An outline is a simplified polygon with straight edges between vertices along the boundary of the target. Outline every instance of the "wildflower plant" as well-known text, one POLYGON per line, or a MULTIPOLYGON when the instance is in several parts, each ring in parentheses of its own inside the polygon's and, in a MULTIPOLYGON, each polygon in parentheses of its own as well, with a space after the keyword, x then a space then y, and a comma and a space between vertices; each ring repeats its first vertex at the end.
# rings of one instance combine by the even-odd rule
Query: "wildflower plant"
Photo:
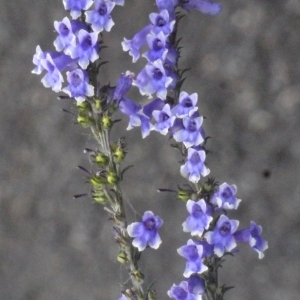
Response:
POLYGON ((131 222, 127 219, 123 192, 121 186, 124 177, 129 167, 122 167, 127 152, 125 140, 122 136, 116 142, 112 139, 111 132, 117 120, 115 113, 120 111, 129 118, 128 130, 141 126, 141 135, 145 139, 153 130, 172 139, 172 148, 177 149, 182 157, 182 165, 177 169, 185 179, 187 184, 177 186, 177 198, 186 204, 186 220, 178 224, 178 229, 191 234, 192 238, 188 240, 186 245, 178 245, 177 253, 187 261, 181 282, 173 285, 166 293, 170 298, 178 300, 196 299, 221 300, 230 287, 218 283, 218 271, 225 260, 225 255, 235 255, 239 243, 248 243, 258 254, 261 259, 268 246, 266 241, 261 237, 262 227, 251 221, 249 228, 239 229, 239 221, 230 219, 228 211, 237 209, 242 200, 236 198, 237 188, 234 184, 223 183, 219 185, 214 178, 208 176, 211 170, 206 166, 207 146, 207 138, 203 128, 203 119, 198 110, 198 94, 182 90, 186 69, 180 69, 178 65, 181 46, 177 34, 181 19, 186 17, 186 11, 195 10, 212 16, 221 12, 220 4, 204 0, 156 0, 156 11, 150 14, 148 22, 131 39, 125 38, 120 45, 132 58, 133 62, 144 58, 145 65, 136 76, 130 71, 126 71, 113 81, 116 86, 112 86, 107 82, 99 82, 99 76, 103 63, 101 50, 105 48, 104 32, 110 32, 114 24, 112 13, 116 6, 130 5, 130 1, 118 0, 63 0, 63 5, 72 17, 53 22, 57 36, 54 43, 56 51, 44 51, 38 45, 33 60, 35 67, 32 73, 43 74, 42 84, 56 92, 67 94, 58 96, 74 100, 77 123, 90 130, 97 144, 96 149, 85 149, 92 164, 91 171, 81 167, 87 174, 87 180, 91 188, 88 195, 96 202, 102 205, 113 223, 114 238, 119 246, 118 262, 127 270, 129 279, 122 286, 120 299, 139 299, 150 300, 157 299, 154 287, 144 287, 144 275, 138 264, 141 251, 148 247, 158 249, 163 239, 158 232, 164 221, 158 216, 159 212, 146 211, 140 219, 131 222), (142 96, 147 96, 149 100, 145 106, 128 98, 126 94, 134 85, 142 96))

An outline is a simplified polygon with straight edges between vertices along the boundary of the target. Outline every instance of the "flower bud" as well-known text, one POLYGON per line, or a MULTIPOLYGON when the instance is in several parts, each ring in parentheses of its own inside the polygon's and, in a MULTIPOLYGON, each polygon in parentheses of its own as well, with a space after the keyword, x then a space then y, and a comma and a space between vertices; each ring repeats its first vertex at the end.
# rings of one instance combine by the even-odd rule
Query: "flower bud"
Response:
POLYGON ((106 115, 104 117, 103 115, 101 122, 102 120, 103 128, 106 129, 110 129, 112 125, 112 121, 110 117, 106 115))
POLYGON ((115 162, 119 163, 123 161, 125 157, 126 153, 126 151, 124 149, 118 148, 113 152, 115 162))
POLYGON ((190 199, 191 199, 193 193, 192 190, 189 190, 183 189, 179 187, 178 188, 178 193, 177 195, 179 199, 185 202, 189 200, 190 199))
POLYGON ((132 85, 133 80, 134 76, 134 73, 132 73, 129 71, 125 72, 127 73, 121 75, 118 80, 113 97, 115 101, 120 101, 124 96, 130 88, 132 85))
POLYGON ((127 256, 126 252, 122 251, 118 254, 118 255, 117 259, 119 263, 120 262, 122 264, 124 264, 128 262, 127 256))
POLYGON ((90 179, 91 184, 96 187, 98 188, 105 184, 106 184, 105 179, 97 174, 94 174, 90 179))
POLYGON ((85 128, 90 126, 93 122, 93 120, 88 116, 83 113, 79 113, 78 117, 77 118, 77 122, 83 126, 85 128))
POLYGON ((107 178, 107 182, 112 185, 115 185, 118 181, 117 175, 113 172, 112 171, 108 173, 107 178))
POLYGON ((96 163, 97 163, 98 166, 102 168, 106 166, 107 166, 108 162, 109 162, 109 158, 105 155, 102 153, 100 152, 96 154, 94 158, 96 163))
POLYGON ((80 112, 86 112, 90 111, 90 104, 86 101, 82 102, 77 102, 77 104, 76 104, 78 109, 79 109, 80 112))

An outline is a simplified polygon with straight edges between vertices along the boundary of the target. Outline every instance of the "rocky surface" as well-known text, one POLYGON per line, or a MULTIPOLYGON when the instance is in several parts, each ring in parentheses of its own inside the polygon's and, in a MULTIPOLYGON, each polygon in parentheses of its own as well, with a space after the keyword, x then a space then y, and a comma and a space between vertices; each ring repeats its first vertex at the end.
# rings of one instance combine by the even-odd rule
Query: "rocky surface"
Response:
MULTIPOLYGON (((241 247, 240 253, 226 262, 221 273, 221 281, 236 288, 228 292, 226 299, 265 300, 299 299, 300 224, 299 220, 300 204, 300 117, 300 2, 296 0, 278 1, 274 0, 222 1, 224 11, 216 17, 205 16, 193 11, 181 22, 179 35, 183 37, 181 67, 191 67, 184 89, 190 93, 199 93, 200 112, 206 117, 204 127, 207 134, 212 137, 208 145, 212 152, 207 161, 212 174, 220 182, 236 183, 239 197, 243 200, 238 211, 230 216, 240 219, 241 226, 247 226, 252 219, 263 226, 264 237, 269 241, 269 249, 261 262, 255 253, 246 247, 241 247)), ((56 93, 44 88, 40 82, 41 78, 30 73, 33 68, 32 59, 37 43, 45 50, 53 48, 53 21, 62 19, 65 15, 61 0, 43 1, 24 0, 20 2, 0 0, 0 98, 1 149, 0 162, 0 292, 2 300, 97 300, 118 299, 120 283, 127 280, 116 261, 117 248, 113 240, 110 224, 102 207, 85 198, 73 200, 72 195, 87 191, 83 173, 76 169, 77 165, 89 166, 88 159, 83 153, 83 148, 93 145, 87 131, 74 124, 73 116, 61 112, 61 108, 72 109, 72 102, 56 100, 56 93)), ((181 232, 181 224, 186 218, 185 206, 168 194, 157 194, 156 189, 160 187, 173 188, 183 180, 179 174, 178 156, 168 145, 167 139, 155 133, 145 140, 141 140, 139 130, 124 132, 128 120, 124 120, 115 136, 126 135, 128 143, 127 163, 136 165, 127 174, 124 186, 128 201, 139 214, 149 209, 160 215, 165 222, 161 232, 163 243, 158 251, 146 250, 142 257, 142 265, 148 284, 154 282, 160 299, 167 299, 166 291, 172 284, 181 281, 185 260, 177 255, 176 249, 185 243, 190 236, 181 232)), ((132 65, 130 57, 121 51, 120 42, 124 36, 130 38, 148 22, 148 14, 156 9, 152 1, 126 0, 126 7, 116 7, 113 16, 116 23, 111 32, 103 36, 109 48, 102 53, 111 63, 103 69, 102 81, 115 83, 118 75, 128 69, 138 73, 145 61, 132 65)), ((133 221, 137 213, 128 206, 128 214, 133 221)), ((146 100, 133 91, 132 95, 143 104, 146 100)))

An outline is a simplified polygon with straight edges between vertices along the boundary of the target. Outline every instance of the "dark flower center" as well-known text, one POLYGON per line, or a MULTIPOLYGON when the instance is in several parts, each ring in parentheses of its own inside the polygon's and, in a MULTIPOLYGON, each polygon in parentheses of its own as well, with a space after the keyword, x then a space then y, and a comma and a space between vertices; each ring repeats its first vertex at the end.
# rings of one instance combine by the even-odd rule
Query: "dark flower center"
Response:
POLYGON ((162 49, 163 48, 163 44, 161 40, 157 38, 153 41, 153 49, 154 51, 158 51, 162 49))
POLYGON ((106 15, 107 13, 107 7, 105 3, 102 3, 99 8, 98 11, 98 13, 102 16, 106 15))
POLYGON ((82 40, 81 46, 83 50, 86 50, 90 48, 92 43, 91 38, 90 36, 86 36, 83 41, 82 40))
POLYGON ((220 228, 220 233, 224 236, 228 234, 230 232, 231 228, 231 224, 227 221, 225 222, 224 222, 220 228))
POLYGON ((203 215, 203 211, 199 205, 197 204, 196 203, 193 207, 192 211, 192 215, 196 218, 198 218, 202 216, 203 215))
POLYGON ((155 220, 152 218, 151 218, 147 220, 145 224, 145 228, 150 231, 154 229, 155 229, 155 220))
POLYGON ((196 131, 197 129, 197 122, 194 120, 190 120, 189 124, 188 125, 188 130, 192 132, 196 131))
POLYGON ((199 155, 198 152, 194 152, 191 157, 190 161, 191 161, 193 165, 194 163, 194 165, 199 163, 201 160, 199 155))
POLYGON ((69 30, 67 26, 66 25, 62 23, 61 25, 60 23, 59 30, 61 35, 66 36, 69 34, 69 30))
POLYGON ((153 78, 156 80, 160 80, 163 76, 163 74, 159 68, 155 68, 153 71, 153 78))
POLYGON ((187 99, 186 97, 183 101, 183 106, 187 107, 188 108, 193 106, 192 101, 191 99, 187 97, 187 99))
POLYGON ((226 187, 222 193, 221 192, 221 197, 228 199, 229 198, 232 196, 232 192, 230 188, 228 186, 227 189, 226 187))
POLYGON ((168 120, 170 118, 169 115, 163 112, 160 114, 160 118, 162 122, 164 122, 168 120))
POLYGON ((71 84, 74 86, 78 86, 80 85, 82 80, 81 80, 80 76, 76 73, 72 73, 71 84))
POLYGON ((166 25, 166 21, 160 16, 158 16, 156 20, 156 26, 162 27, 166 25))

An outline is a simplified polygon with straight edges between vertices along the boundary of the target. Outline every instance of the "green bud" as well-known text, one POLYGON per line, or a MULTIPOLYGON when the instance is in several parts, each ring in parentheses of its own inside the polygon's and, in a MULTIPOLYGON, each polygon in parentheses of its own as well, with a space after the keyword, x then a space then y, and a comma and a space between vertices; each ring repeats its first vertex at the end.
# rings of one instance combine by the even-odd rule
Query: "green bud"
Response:
POLYGON ((179 187, 178 189, 178 193, 177 195, 179 199, 185 202, 187 202, 190 198, 191 200, 192 192, 191 190, 185 190, 179 187))
POLYGON ((107 182, 112 185, 115 185, 118 181, 117 175, 113 172, 112 171, 108 173, 107 178, 107 182))
POLYGON ((112 125, 112 121, 110 117, 110 116, 105 115, 104 117, 103 115, 101 122, 102 120, 103 128, 106 129, 110 129, 112 125))
POLYGON ((107 166, 108 162, 109 162, 109 158, 105 155, 103 153, 99 152, 100 153, 97 153, 95 157, 95 161, 99 167, 103 167, 107 166))
POLYGON ((123 161, 125 157, 126 153, 124 149, 118 148, 113 152, 113 153, 115 161, 115 162, 119 163, 123 161))
POLYGON ((94 102, 94 106, 95 110, 100 111, 102 107, 101 102, 101 100, 99 99, 95 99, 94 102))
POLYGON ((82 113, 79 113, 77 118, 77 122, 83 126, 84 128, 88 127, 93 123, 91 118, 88 116, 82 113))
POLYGON ((87 101, 83 101, 85 102, 79 103, 79 102, 76 104, 78 109, 79 109, 80 112, 86 112, 90 111, 90 105, 87 101))
POLYGON ((90 179, 91 184, 96 187, 98 187, 105 184, 106 183, 103 177, 101 177, 98 175, 94 174, 90 179))
POLYGON ((104 193, 103 192, 99 190, 100 191, 95 191, 92 193, 92 197, 95 201, 96 202, 100 204, 105 204, 108 200, 104 193))
POLYGON ((127 256, 125 252, 121 251, 123 252, 120 252, 117 258, 117 261, 121 263, 122 264, 124 264, 128 262, 127 256))

